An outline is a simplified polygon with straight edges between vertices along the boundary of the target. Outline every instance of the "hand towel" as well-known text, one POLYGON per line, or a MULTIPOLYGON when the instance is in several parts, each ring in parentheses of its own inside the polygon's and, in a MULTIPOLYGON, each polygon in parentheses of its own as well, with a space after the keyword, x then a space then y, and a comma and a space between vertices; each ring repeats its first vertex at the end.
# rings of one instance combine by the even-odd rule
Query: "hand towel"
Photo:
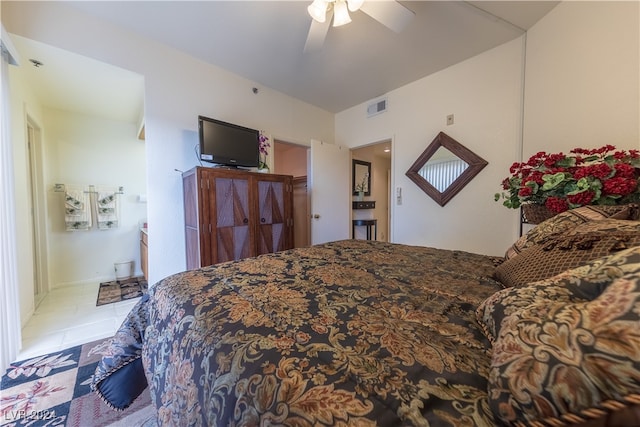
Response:
POLYGON ((118 196, 119 192, 117 188, 109 187, 97 187, 96 198, 97 221, 99 229, 104 230, 115 228, 117 228, 119 224, 119 209, 118 196))
POLYGON ((65 226, 67 231, 89 230, 92 225, 92 218, 91 214, 89 193, 83 186, 65 185, 65 202, 64 206, 65 210, 65 226))

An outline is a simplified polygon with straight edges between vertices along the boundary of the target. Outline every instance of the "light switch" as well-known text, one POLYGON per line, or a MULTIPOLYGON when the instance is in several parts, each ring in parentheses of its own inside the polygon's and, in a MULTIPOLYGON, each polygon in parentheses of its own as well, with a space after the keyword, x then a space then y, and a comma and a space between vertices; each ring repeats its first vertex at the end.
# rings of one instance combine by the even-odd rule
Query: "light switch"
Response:
POLYGON ((449 125, 453 125, 454 123, 454 115, 452 114, 450 114, 446 116, 446 124, 449 125))

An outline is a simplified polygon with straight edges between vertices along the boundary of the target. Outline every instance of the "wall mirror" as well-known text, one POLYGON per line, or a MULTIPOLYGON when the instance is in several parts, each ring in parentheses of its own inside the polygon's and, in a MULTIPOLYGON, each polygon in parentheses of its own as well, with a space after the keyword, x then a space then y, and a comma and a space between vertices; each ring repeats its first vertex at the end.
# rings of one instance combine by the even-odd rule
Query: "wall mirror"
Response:
POLYGON ((365 196, 370 196, 371 192, 371 163, 369 162, 353 159, 352 162, 352 173, 353 191, 353 195, 357 195, 361 191, 363 191, 365 196))
POLYGON ((428 195, 439 204, 443 206, 470 182, 488 163, 483 159, 441 131, 405 174, 428 195))

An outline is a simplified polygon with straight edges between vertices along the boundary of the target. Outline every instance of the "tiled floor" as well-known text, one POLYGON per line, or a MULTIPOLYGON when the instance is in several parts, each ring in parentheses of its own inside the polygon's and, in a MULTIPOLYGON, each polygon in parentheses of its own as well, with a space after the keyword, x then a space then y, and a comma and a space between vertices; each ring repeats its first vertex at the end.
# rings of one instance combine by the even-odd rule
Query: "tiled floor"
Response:
POLYGON ((22 331, 22 348, 16 360, 22 360, 56 351, 84 343, 114 335, 129 311, 139 298, 97 307, 96 303, 99 284, 88 286, 76 286, 54 289, 46 296, 37 308, 34 314, 22 331))

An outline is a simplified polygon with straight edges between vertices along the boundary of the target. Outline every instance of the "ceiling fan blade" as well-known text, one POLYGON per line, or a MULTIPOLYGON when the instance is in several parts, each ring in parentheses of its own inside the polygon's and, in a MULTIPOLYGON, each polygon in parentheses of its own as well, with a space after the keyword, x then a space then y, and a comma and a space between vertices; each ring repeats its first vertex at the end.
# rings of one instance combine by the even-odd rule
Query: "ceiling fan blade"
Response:
POLYGON ((365 1, 359 9, 364 12, 384 25, 395 32, 400 33, 408 24, 415 15, 415 13, 394 0, 384 0, 380 1, 365 1))
POLYGON ((304 48, 303 52, 305 53, 320 50, 324 43, 331 21, 333 14, 333 10, 327 11, 325 22, 321 23, 313 19, 312 19, 306 42, 304 48))

